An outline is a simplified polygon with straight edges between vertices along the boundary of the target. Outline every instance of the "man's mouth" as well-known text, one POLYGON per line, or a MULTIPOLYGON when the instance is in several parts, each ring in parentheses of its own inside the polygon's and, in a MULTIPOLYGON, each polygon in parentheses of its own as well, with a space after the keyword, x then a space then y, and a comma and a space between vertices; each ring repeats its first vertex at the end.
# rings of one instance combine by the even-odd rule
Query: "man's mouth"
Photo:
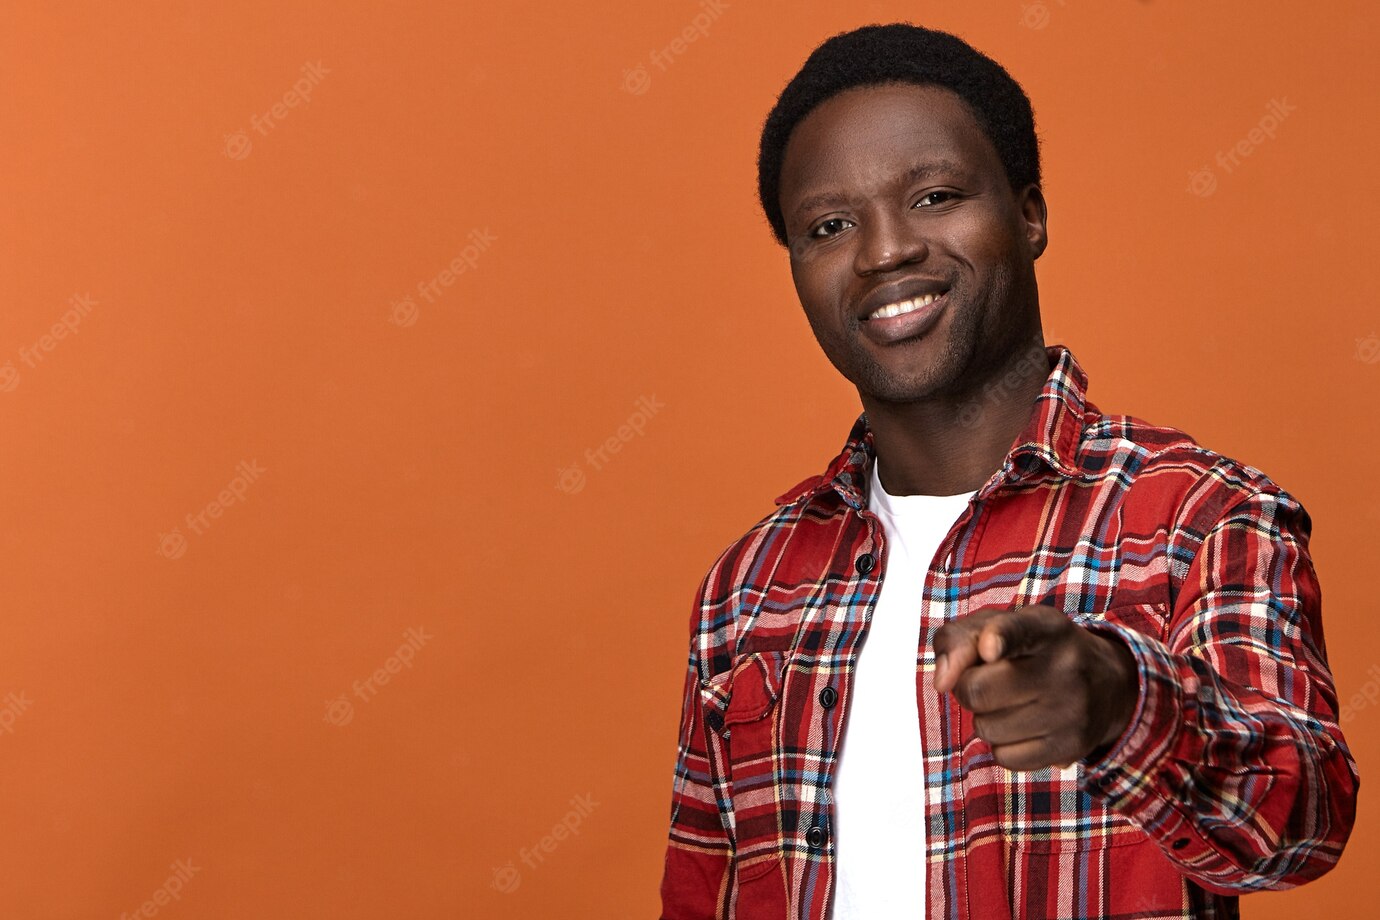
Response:
POLYGON ((944 295, 940 294, 926 294, 904 301, 888 304, 876 310, 866 317, 866 320, 890 318, 913 312, 928 306, 944 295))
POLYGON ((947 291, 922 294, 910 299, 886 304, 871 312, 861 323, 860 330, 868 338, 880 345, 891 345, 924 336, 937 324, 948 303, 947 291))

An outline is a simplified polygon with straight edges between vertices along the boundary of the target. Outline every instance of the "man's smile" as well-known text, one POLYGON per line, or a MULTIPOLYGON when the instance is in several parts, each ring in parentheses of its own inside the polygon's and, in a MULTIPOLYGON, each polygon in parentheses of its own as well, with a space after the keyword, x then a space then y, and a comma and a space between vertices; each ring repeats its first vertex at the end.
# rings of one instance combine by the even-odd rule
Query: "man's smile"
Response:
POLYGON ((878 311, 883 311, 884 315, 893 315, 903 311, 905 307, 915 301, 924 301, 947 292, 952 286, 950 282, 938 279, 913 278, 877 286, 872 290, 859 302, 856 314, 863 321, 873 318, 878 311))
POLYGON ((925 334, 935 326, 948 304, 947 292, 940 294, 926 294, 904 301, 885 305, 864 318, 861 329, 868 338, 879 344, 891 344, 925 334))
POLYGON ((939 298, 943 294, 925 294, 905 301, 889 304, 873 312, 866 319, 888 318, 912 312, 929 305, 939 298))

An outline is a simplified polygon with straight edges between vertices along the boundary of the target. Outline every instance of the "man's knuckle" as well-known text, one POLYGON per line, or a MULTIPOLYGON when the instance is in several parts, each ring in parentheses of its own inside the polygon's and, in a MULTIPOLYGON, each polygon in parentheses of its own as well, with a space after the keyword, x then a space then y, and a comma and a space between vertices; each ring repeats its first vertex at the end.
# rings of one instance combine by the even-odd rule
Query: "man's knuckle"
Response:
POLYGON ((957 689, 960 701, 967 708, 973 711, 984 711, 988 708, 987 704, 990 692, 983 680, 972 674, 967 674, 961 681, 957 689))

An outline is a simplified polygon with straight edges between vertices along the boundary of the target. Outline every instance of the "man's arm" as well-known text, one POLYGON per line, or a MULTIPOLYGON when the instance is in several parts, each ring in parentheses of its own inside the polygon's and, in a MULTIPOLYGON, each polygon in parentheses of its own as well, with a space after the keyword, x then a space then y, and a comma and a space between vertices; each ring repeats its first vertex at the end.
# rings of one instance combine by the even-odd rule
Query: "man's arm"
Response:
POLYGON ((1085 762, 1085 787, 1158 840, 1167 856, 1202 887, 1219 893, 1288 888, 1320 876, 1336 864, 1352 828, 1358 782, 1357 768, 1338 726, 1336 694, 1323 646, 1320 588, 1307 550, 1311 520, 1296 499, 1280 489, 1257 489, 1209 524, 1177 595, 1165 642, 1110 622, 1088 623, 1090 629, 1122 640, 1135 658, 1139 687, 1138 705, 1126 729, 1095 762, 1085 762))
POLYGON ((675 764, 669 838, 661 887, 661 920, 717 920, 724 893, 731 847, 721 816, 713 782, 711 762, 707 752, 699 689, 698 602, 708 582, 707 577, 691 615, 689 661, 683 689, 677 760, 675 764))

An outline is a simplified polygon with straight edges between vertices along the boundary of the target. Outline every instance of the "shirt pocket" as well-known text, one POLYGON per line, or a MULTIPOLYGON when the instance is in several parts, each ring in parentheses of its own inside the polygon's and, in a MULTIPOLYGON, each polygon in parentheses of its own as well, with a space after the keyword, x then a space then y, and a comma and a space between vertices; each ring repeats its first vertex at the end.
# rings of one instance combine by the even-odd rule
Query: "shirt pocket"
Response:
POLYGON ((780 732, 779 704, 788 653, 781 651, 758 651, 741 658, 727 673, 715 677, 701 691, 706 725, 719 736, 723 753, 724 773, 732 805, 737 862, 742 866, 754 857, 779 848, 780 836, 778 808, 780 797, 776 788, 780 732))
POLYGON ((735 889, 731 902, 732 909, 729 914, 730 920, 787 920, 789 909, 789 900, 784 861, 780 855, 769 852, 735 867, 735 889))
POLYGON ((1144 842, 1147 838, 1143 831, 1129 819, 1105 807, 1083 790, 1081 780, 1082 769, 1076 765, 1066 769, 1051 767, 1039 770, 1006 772, 1004 796, 1003 832, 1009 846, 1023 853, 1075 853, 1099 850, 1144 842))

